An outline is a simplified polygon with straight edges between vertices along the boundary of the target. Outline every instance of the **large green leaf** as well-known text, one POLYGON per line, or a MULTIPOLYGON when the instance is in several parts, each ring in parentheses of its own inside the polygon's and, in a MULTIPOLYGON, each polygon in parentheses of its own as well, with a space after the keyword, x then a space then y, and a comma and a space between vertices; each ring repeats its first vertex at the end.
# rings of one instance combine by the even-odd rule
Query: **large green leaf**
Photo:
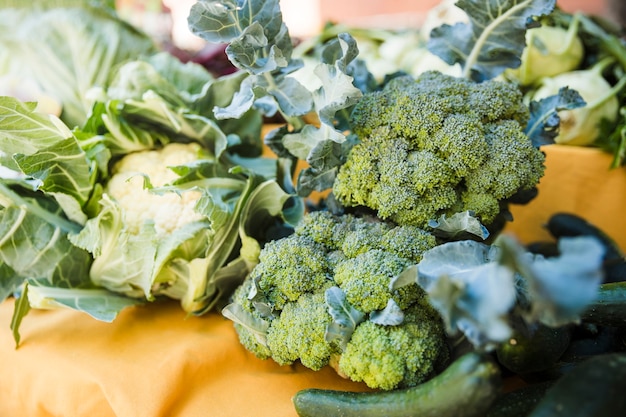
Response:
POLYGON ((445 24, 432 30, 427 48, 449 64, 460 63, 467 78, 471 78, 477 81, 494 78, 508 68, 517 68, 521 62, 520 57, 525 46, 525 34, 527 29, 538 23, 533 18, 549 14, 554 9, 556 0, 460 0, 455 4, 467 13, 470 23, 458 23, 453 26, 445 24))

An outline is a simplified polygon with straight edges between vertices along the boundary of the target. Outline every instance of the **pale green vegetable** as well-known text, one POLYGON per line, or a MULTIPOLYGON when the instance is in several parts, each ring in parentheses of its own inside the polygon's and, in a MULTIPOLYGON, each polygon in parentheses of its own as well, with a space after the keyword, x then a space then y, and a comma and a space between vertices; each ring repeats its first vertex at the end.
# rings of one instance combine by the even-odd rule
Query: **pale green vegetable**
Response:
POLYGON ((554 77, 547 77, 541 80, 541 86, 533 93, 533 99, 537 100, 548 97, 556 93, 563 87, 568 87, 577 91, 586 103, 585 106, 573 109, 559 111, 558 114, 561 119, 559 133, 554 139, 556 143, 562 144, 584 146, 593 144, 599 137, 603 120, 614 123, 618 117, 619 103, 617 95, 626 84, 626 78, 622 78, 616 85, 612 85, 603 77, 603 68, 612 61, 605 60, 598 63, 589 69, 572 71, 560 74, 554 77))
POLYGON ((542 26, 526 31, 526 41, 527 45, 521 57, 521 65, 514 69, 509 69, 504 73, 507 77, 518 82, 522 85, 532 85, 544 77, 551 77, 559 74, 577 69, 581 63, 584 55, 584 50, 582 42, 578 35, 579 19, 575 17, 568 28, 552 26, 542 26))

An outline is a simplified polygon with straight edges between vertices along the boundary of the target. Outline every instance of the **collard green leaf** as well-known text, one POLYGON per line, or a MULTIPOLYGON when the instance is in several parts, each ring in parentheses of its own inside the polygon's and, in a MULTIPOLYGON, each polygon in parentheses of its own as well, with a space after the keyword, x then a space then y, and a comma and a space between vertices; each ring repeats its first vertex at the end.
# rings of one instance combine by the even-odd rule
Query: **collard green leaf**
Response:
POLYGON ((525 44, 525 34, 527 29, 537 24, 534 18, 549 14, 555 7, 556 0, 459 0, 455 5, 467 12, 469 23, 458 23, 452 26, 445 24, 432 30, 428 44, 428 49, 449 64, 460 63, 464 71, 464 77, 479 81, 495 78, 507 68, 517 68, 521 63, 521 57, 525 44))
POLYGON ((533 144, 538 147, 544 145, 555 143, 554 139, 558 136, 560 123, 560 119, 558 112, 562 110, 569 110, 585 106, 586 103, 577 91, 566 87, 564 87, 559 90, 558 94, 535 101, 529 102, 530 118, 525 130, 526 135, 530 138, 533 144))

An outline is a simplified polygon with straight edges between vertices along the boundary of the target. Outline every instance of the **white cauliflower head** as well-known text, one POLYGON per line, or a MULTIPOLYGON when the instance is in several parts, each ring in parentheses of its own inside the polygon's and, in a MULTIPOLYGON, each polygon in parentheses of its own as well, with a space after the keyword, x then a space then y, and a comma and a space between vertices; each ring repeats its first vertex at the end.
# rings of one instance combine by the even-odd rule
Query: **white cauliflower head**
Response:
POLYGON ((198 160, 201 154, 201 146, 196 143, 183 144, 179 143, 170 143, 161 149, 155 150, 149 150, 128 154, 113 167, 113 175, 108 183, 105 191, 119 204, 123 211, 127 229, 130 233, 138 234, 145 221, 153 221, 157 235, 169 234, 186 224, 195 221, 200 220, 204 217, 195 210, 196 203, 201 196, 201 192, 197 190, 188 190, 181 193, 167 192, 159 195, 144 188, 144 176, 148 177, 154 187, 165 186, 179 177, 170 167, 189 163, 198 160))

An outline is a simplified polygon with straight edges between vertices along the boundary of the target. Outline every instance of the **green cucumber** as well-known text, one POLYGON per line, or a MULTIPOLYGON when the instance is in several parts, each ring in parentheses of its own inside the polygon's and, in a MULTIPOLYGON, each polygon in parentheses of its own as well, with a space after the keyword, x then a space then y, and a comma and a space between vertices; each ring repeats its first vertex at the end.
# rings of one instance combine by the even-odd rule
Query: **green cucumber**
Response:
POLYGON ((626 281, 620 282, 606 283, 599 286, 596 299, 589 305, 581 317, 583 321, 591 323, 612 326, 626 326, 626 281))
POLYGON ((588 417, 592 416, 611 417, 620 417, 626 415, 626 366, 626 353, 610 353, 589 358, 581 363, 554 383, 528 417, 557 417, 561 416, 574 417, 588 417))
POLYGON ((548 230, 555 238, 583 236, 592 236, 597 238, 605 247, 607 251, 605 258, 608 259, 624 258, 624 255, 615 241, 602 230, 581 217, 577 215, 569 213, 556 213, 550 217, 546 226, 548 230))
POLYGON ((473 417, 482 416, 501 392, 502 382, 500 369, 490 356, 471 351, 457 359, 441 373, 430 380, 418 386, 390 391, 364 392, 352 392, 316 389, 306 389, 298 392, 292 399, 299 417, 473 417))
POLYGON ((542 399, 546 392, 554 383, 554 381, 546 381, 539 383, 526 385, 515 390, 504 393, 496 400, 488 411, 485 417, 526 417, 528 413, 532 411, 542 399))
POLYGON ((538 372, 548 369, 557 363, 557 362, 569 346, 571 340, 572 328, 569 326, 554 328, 539 324, 529 335, 524 335, 519 332, 515 334, 507 341, 497 347, 496 352, 498 361, 506 368, 517 374, 524 374, 538 372))

